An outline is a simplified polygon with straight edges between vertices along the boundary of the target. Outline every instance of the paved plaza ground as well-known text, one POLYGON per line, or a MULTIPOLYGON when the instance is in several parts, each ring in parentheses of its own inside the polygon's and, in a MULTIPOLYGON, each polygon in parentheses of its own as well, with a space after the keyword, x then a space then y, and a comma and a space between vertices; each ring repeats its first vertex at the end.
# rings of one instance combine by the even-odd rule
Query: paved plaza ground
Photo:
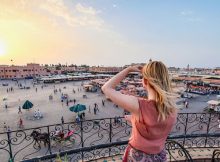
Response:
MULTIPOLYGON (((17 123, 21 117, 24 122, 24 128, 32 128, 49 125, 57 124, 61 124, 61 118, 63 115, 65 123, 75 121, 76 113, 70 111, 69 108, 74 105, 71 101, 67 107, 66 102, 62 104, 61 99, 61 94, 68 94, 70 100, 76 99, 76 103, 85 104, 87 108, 85 111, 85 120, 107 118, 124 115, 123 110, 124 109, 116 108, 112 102, 108 101, 100 91, 95 93, 85 92, 82 87, 80 81, 75 81, 56 84, 41 84, 34 86, 33 85, 31 80, 20 80, 19 83, 23 86, 30 87, 30 89, 20 89, 15 81, 0 81, 0 133, 5 131, 3 123, 5 122, 13 131, 18 129, 17 123), (18 114, 19 106, 22 106, 27 99, 34 104, 33 108, 29 111, 22 109, 22 114, 18 114), (44 118, 38 119, 33 118, 34 112, 39 109, 42 113, 44 118), (93 112, 94 103, 98 103, 99 111, 95 116, 93 112), (6 91, 13 86, 14 91, 6 91), (49 95, 53 95, 53 100, 49 100, 49 95), (2 83, 6 83, 10 84, 7 86, 2 86, 2 83), (58 93, 54 94, 54 89, 58 89, 58 93), (105 106, 102 106, 102 100, 105 100, 105 106), (9 108, 4 108, 6 103, 9 108), (83 94, 87 96, 87 98, 83 98, 83 94), (74 88, 76 93, 72 93, 74 88), (36 120, 27 119, 29 117, 36 120), (89 113, 89 106, 91 111, 89 113), (62 92, 59 92, 60 88, 62 92)), ((10 135, 14 138, 12 146, 14 146, 12 150, 14 154, 17 152, 15 159, 21 159, 30 154, 28 157, 43 156, 47 151, 47 147, 43 147, 38 151, 34 148, 33 141, 26 138, 25 134, 30 134, 30 131, 25 133, 18 134, 14 133, 10 135), (18 138, 18 141, 14 140, 18 138)), ((108 141, 109 133, 107 128, 109 124, 102 123, 103 128, 99 130, 91 122, 84 125, 85 129, 88 127, 89 132, 85 130, 83 136, 84 142, 84 146, 89 146, 93 143, 99 144, 108 141)), ((183 104, 177 105, 180 109, 179 112, 190 113, 199 113, 204 112, 203 110, 207 105, 207 101, 211 99, 215 99, 217 95, 207 96, 194 95, 193 99, 189 99, 189 108, 185 109, 183 104)), ((112 140, 117 142, 117 139, 123 139, 129 137, 125 133, 127 128, 116 124, 112 130, 112 140)), ((76 135, 76 144, 70 144, 71 148, 77 148, 80 146, 81 136, 76 135)), ((10 155, 2 149, 0 152, 0 157, 6 162, 10 155)), ((51 139, 52 152, 57 152, 62 146, 53 145, 53 141, 51 139)), ((1 134, 0 138, 3 142, 7 138, 5 134, 1 134)), ((6 143, 2 142, 1 147, 7 147, 6 143)), ((50 127, 50 131, 54 131, 54 127, 50 127)), ((179 103, 183 103, 180 100, 179 103)), ((66 130, 68 128, 64 126, 66 130)), ((63 148, 64 151, 66 148, 63 148)))
POLYGON ((0 107, 0 121, 1 125, 0 132, 4 131, 3 127, 3 123, 6 122, 7 126, 8 124, 12 130, 16 130, 18 121, 19 121, 20 117, 24 120, 24 127, 27 128, 35 127, 52 124, 61 123, 61 117, 63 116, 65 122, 75 121, 76 113, 70 111, 69 108, 74 105, 73 102, 69 102, 69 106, 66 105, 67 102, 61 103, 61 94, 69 94, 68 95, 70 100, 76 99, 76 104, 78 103, 86 105, 87 108, 85 118, 86 120, 98 118, 106 118, 118 116, 123 116, 123 110, 115 107, 113 103, 109 101, 105 100, 105 107, 102 106, 102 101, 106 97, 100 92, 93 93, 84 91, 79 81, 61 83, 57 84, 45 84, 46 87, 41 88, 42 84, 37 86, 33 87, 31 80, 25 82, 23 81, 18 81, 26 86, 30 86, 30 89, 19 89, 15 82, 11 81, 1 81, 0 88, 0 100, 1 98, 0 107), (28 111, 22 109, 22 114, 18 114, 18 107, 23 105, 26 100, 30 101, 34 104, 33 108, 28 111), (39 109, 42 113, 44 118, 37 120, 32 120, 26 118, 28 117, 33 117, 35 110, 37 111, 39 109), (97 103, 100 111, 95 116, 93 111, 94 103, 97 103), (7 88, 11 87, 15 90, 12 92, 7 92, 7 88), (54 93, 54 85, 55 89, 61 89, 61 93, 58 91, 55 95, 54 93), (2 86, 2 83, 6 82, 10 84, 7 86, 2 86), (49 100, 49 95, 53 95, 53 100, 49 100), (5 109, 5 104, 7 104, 9 108, 5 109), (83 95, 87 95, 87 98, 83 98, 83 95), (91 110, 91 113, 89 113, 89 105, 91 110), (75 89, 76 93, 73 93, 73 89, 75 89), (7 100, 3 101, 3 98, 7 98, 7 100), (82 91, 78 91, 79 88, 82 91), (37 87, 37 92, 35 91, 37 87))
MULTIPOLYGON (((61 117, 63 116, 65 122, 75 121, 76 113, 70 111, 69 107, 74 105, 71 101, 67 107, 66 102, 61 103, 61 94, 68 94, 70 100, 76 99, 76 103, 85 104, 87 108, 85 118, 86 120, 100 118, 106 118, 118 116, 123 116, 123 110, 119 108, 116 108, 112 102, 106 100, 104 108, 102 105, 102 100, 105 100, 105 96, 100 92, 93 93, 84 91, 81 85, 82 81, 74 81, 56 84, 43 84, 46 86, 42 88, 42 84, 37 85, 33 86, 31 80, 22 80, 18 81, 24 86, 29 86, 31 89, 19 89, 15 81, 6 81, 2 80, 4 81, 0 81, 0 126, 1 124, 0 132, 4 132, 3 125, 4 121, 13 130, 19 129, 17 125, 20 118, 22 118, 24 122, 24 127, 28 128, 61 123, 61 117), (22 104, 27 100, 31 101, 35 105, 30 111, 22 110, 22 114, 18 114, 18 107, 24 105, 22 104), (44 118, 37 120, 32 120, 26 118, 29 117, 33 118, 34 112, 39 109, 42 113, 44 118), (98 103, 100 111, 95 116, 93 112, 94 103, 98 103), (13 87, 14 91, 12 92, 7 92, 7 88, 8 88, 13 87), (54 93, 54 89, 61 89, 61 92, 54 93), (2 86, 2 83, 6 83, 6 82, 10 84, 7 86, 2 86), (49 100, 49 95, 53 95, 53 100, 49 100), (9 108, 5 109, 5 104, 7 104, 9 108), (87 98, 83 98, 83 95, 87 95, 87 98), (75 89, 76 93, 73 93, 73 89, 75 89), (89 113, 89 106, 91 110, 91 113, 89 113), (4 98, 8 100, 3 101, 4 98), (82 91, 78 91, 79 88, 82 91)), ((216 98, 216 95, 211 96, 207 97, 207 96, 194 95, 194 99, 189 99, 189 108, 185 109, 183 105, 177 106, 181 108, 179 112, 191 112, 196 113, 203 112, 203 110, 207 105, 207 101, 211 99, 216 98)))

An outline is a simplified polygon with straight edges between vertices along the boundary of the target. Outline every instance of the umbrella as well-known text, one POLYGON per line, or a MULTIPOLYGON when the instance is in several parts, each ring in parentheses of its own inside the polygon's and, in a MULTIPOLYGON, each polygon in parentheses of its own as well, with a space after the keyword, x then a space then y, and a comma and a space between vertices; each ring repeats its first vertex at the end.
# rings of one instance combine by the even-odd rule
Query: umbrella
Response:
POLYGON ((77 113, 77 112, 86 110, 86 106, 81 104, 76 104, 78 105, 75 105, 69 108, 70 111, 77 113))
POLYGON ((207 102, 208 104, 213 105, 219 105, 220 103, 220 101, 212 100, 211 100, 207 102))
POLYGON ((27 109, 27 110, 33 107, 33 105, 30 101, 26 100, 22 107, 23 109, 27 109))

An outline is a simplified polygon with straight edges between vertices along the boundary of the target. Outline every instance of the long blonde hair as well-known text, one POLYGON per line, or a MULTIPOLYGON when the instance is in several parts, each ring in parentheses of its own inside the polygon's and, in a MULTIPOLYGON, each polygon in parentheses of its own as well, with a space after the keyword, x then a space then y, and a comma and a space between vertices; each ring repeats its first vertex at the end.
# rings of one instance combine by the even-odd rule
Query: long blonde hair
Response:
POLYGON ((159 61, 152 61, 145 65, 142 70, 142 76, 143 74, 144 83, 146 80, 148 85, 155 90, 156 94, 156 107, 159 114, 158 119, 163 121, 171 114, 176 111, 176 105, 174 101, 174 96, 172 92, 171 83, 169 76, 167 67, 161 62, 159 61))

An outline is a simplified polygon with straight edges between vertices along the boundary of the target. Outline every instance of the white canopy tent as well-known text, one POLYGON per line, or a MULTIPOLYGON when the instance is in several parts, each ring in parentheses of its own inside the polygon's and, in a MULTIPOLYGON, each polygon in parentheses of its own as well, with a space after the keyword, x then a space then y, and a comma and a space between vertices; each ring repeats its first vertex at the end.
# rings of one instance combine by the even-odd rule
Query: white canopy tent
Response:
POLYGON ((212 100, 211 100, 207 102, 209 105, 215 105, 216 106, 220 104, 220 101, 212 100))

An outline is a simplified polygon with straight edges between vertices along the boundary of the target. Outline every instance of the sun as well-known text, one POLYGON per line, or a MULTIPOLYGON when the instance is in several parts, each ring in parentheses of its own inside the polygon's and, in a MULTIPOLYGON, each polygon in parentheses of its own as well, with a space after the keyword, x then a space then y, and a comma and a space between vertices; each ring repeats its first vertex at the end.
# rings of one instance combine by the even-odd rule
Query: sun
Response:
POLYGON ((1 40, 0 43, 0 56, 2 56, 6 54, 6 49, 5 45, 1 40))

